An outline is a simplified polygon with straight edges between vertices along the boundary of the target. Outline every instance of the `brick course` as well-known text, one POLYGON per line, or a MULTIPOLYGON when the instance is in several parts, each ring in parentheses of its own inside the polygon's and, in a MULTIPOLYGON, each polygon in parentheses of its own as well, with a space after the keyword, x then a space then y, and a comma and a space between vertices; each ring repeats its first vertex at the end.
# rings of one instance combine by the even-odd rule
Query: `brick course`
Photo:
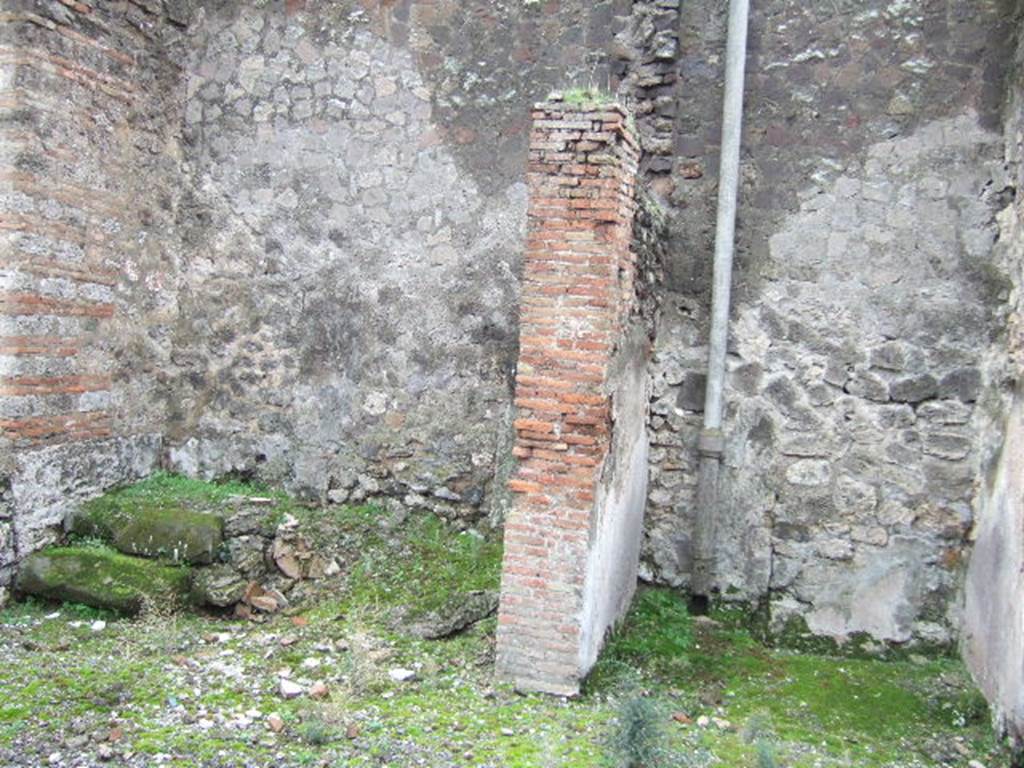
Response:
POLYGON ((638 147, 621 109, 578 109, 556 102, 538 105, 533 113, 528 173, 530 196, 521 301, 520 350, 516 380, 515 456, 520 463, 508 486, 515 496, 506 527, 498 645, 498 671, 524 688, 573 695, 586 669, 584 602, 589 559, 593 556, 596 505, 613 441, 613 365, 631 317, 638 309, 635 293, 636 256, 631 249, 638 147))
POLYGON ((117 412, 127 402, 111 381, 129 378, 114 375, 123 341, 126 314, 136 316, 148 297, 139 295, 132 282, 143 272, 144 244, 156 241, 158 184, 145 182, 146 162, 157 163, 166 143, 161 133, 179 117, 173 110, 162 116, 156 107, 162 97, 153 86, 153 78, 174 78, 175 68, 164 63, 161 36, 166 25, 157 8, 131 2, 104 7, 66 1, 64 12, 39 11, 35 4, 16 2, 0 14, 0 113, 4 117, 0 139, 7 149, 0 157, 0 248, 6 273, 0 289, 0 354, 6 360, 0 374, 0 443, 16 451, 57 443, 72 443, 141 430, 117 412), (144 19, 152 36, 139 36, 136 26, 144 19), (88 393, 105 397, 68 397, 88 393))
MULTIPOLYGON (((46 110, 45 101, 65 87, 99 89, 97 106, 114 91, 134 90, 129 82, 85 64, 95 51, 108 52, 101 43, 68 26, 27 11, 2 14, 6 44, 0 44, 0 67, 8 72, 1 106, 12 128, 22 125, 29 130, 7 130, 4 139, 13 150, 0 161, 0 186, 5 194, 0 214, 3 260, 11 275, 0 292, 0 314, 9 330, 38 329, 38 333, 21 333, 0 338, 0 354, 11 360, 10 371, 0 371, 0 382, 5 417, 0 422, 0 436, 17 449, 110 436, 110 414, 70 395, 110 391, 110 375, 96 366, 105 362, 94 354, 78 355, 94 343, 84 329, 85 320, 108 322, 117 312, 114 302, 93 299, 88 292, 116 286, 116 272, 97 264, 108 242, 104 224, 122 215, 128 201, 114 198, 104 190, 81 187, 47 172, 52 153, 37 138, 35 127, 43 120, 63 120, 56 111, 46 110), (57 337, 44 331, 56 318, 64 318, 75 336, 57 337), (38 289, 48 277, 70 282, 59 296, 38 289), (35 359, 32 369, 42 375, 19 375, 25 357, 35 359), (47 159, 33 164, 31 173, 20 168, 34 152, 47 159)), ((88 151, 71 147, 60 162, 88 163, 88 151)), ((120 66, 132 64, 129 56, 113 59, 120 66)), ((74 13, 87 13, 92 9, 81 10, 69 5, 74 13)))

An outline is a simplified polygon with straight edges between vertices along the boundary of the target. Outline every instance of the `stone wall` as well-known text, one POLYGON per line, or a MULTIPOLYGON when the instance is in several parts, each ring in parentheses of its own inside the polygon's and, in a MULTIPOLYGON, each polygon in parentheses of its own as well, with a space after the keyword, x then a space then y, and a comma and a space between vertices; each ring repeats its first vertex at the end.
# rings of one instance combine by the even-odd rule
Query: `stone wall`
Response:
POLYGON ((500 507, 511 419, 511 379, 517 351, 516 312, 526 199, 524 179, 529 106, 558 84, 601 76, 589 49, 614 31, 596 20, 609 18, 612 4, 432 3, 361 3, 338 1, 304 9, 302 3, 207 4, 194 26, 185 112, 189 193, 178 220, 185 242, 179 318, 174 337, 175 402, 169 435, 171 467, 195 474, 254 473, 316 499, 344 501, 386 496, 451 517, 474 517, 487 508, 500 507))
POLYGON ((172 49, 181 38, 184 16, 158 2, 15 2, 4 2, 0 30, 0 334, 0 586, 8 580, 13 560, 49 541, 74 502, 123 480, 140 477, 157 467, 166 398, 162 371, 169 359, 176 268, 172 226, 177 184, 180 75, 172 49))
MULTIPOLYGON (((949 614, 967 548, 978 463, 977 415, 984 351, 999 329, 1000 282, 994 267, 995 216, 1012 192, 1004 170, 999 112, 1010 26, 1002 4, 955 2, 806 4, 774 0, 753 8, 726 415, 726 452, 719 526, 717 587, 725 598, 767 603, 773 630, 804 629, 842 641, 861 636, 893 642, 948 643, 956 618, 949 614)), ((688 583, 697 455, 706 363, 707 287, 713 232, 724 20, 720 4, 694 1, 680 10, 679 109, 675 119, 675 163, 669 200, 674 234, 665 307, 652 375, 652 485, 644 554, 645 577, 682 586, 688 583)))
MULTIPOLYGON (((966 574, 962 650, 976 679, 992 705, 997 727, 1010 734, 1019 745, 1024 745, 1024 674, 1020 655, 1024 642, 1024 451, 1024 249, 1024 201, 1019 194, 999 215, 1000 235, 995 249, 997 274, 1004 280, 1002 327, 986 359, 983 396, 984 418, 979 420, 982 454, 971 560, 966 574)), ((1018 192, 1024 186, 1024 53, 1019 47, 1006 104, 1006 155, 1018 192)))
POLYGON ((505 547, 497 641, 497 669, 522 689, 574 695, 595 660, 607 630, 626 611, 635 587, 647 476, 646 399, 647 324, 642 321, 633 231, 639 149, 620 107, 548 102, 535 108, 529 170, 530 204, 520 317, 520 345, 515 390, 517 467, 509 486, 516 496, 505 527, 505 547))

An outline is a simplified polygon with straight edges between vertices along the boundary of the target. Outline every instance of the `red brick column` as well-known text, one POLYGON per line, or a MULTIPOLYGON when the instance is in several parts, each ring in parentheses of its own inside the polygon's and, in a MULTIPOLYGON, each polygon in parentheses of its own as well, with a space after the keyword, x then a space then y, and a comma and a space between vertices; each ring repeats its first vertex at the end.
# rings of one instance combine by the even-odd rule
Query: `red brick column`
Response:
MULTIPOLYGON (((636 260, 631 248, 638 148, 623 111, 615 106, 580 109, 556 101, 536 106, 530 146, 528 232, 521 297, 520 353, 516 381, 515 455, 520 463, 509 485, 515 496, 505 529, 505 550, 498 633, 498 671, 522 688, 571 695, 592 664, 606 630, 628 604, 635 582, 643 490, 626 514, 620 514, 620 495, 607 487, 617 473, 608 466, 612 455, 620 467, 632 467, 646 484, 646 460, 638 470, 636 440, 615 443, 617 403, 619 389, 628 381, 643 394, 646 341, 636 344, 630 319, 637 308, 634 291, 636 260), (640 367, 621 364, 623 357, 640 360, 640 367)), ((637 420, 634 406, 629 419, 637 420)))

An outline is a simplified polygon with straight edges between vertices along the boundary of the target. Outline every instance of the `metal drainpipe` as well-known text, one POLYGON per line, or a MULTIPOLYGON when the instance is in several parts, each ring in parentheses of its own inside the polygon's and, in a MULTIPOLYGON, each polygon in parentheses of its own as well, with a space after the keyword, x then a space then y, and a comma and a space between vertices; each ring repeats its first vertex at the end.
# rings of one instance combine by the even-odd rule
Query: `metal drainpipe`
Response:
POLYGON ((714 566, 719 473, 724 447, 722 428, 723 402, 737 201, 749 6, 749 0, 731 0, 729 12, 717 218, 708 369, 704 409, 704 423, 698 446, 700 456, 696 516, 693 543, 693 562, 690 591, 696 596, 709 597, 714 586, 714 566))

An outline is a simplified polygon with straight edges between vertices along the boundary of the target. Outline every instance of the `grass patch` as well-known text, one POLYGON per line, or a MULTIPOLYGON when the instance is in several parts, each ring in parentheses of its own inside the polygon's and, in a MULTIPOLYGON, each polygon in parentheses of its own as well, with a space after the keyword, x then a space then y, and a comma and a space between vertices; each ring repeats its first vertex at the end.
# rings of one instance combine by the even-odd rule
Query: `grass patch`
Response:
POLYGON ((355 556, 347 577, 346 595, 340 608, 345 611, 371 610, 381 616, 388 608, 407 607, 413 609, 408 618, 414 618, 442 607, 458 593, 497 588, 500 580, 502 544, 467 532, 455 533, 440 519, 430 514, 412 516, 401 523, 401 531, 387 529, 379 509, 370 508, 335 510, 335 523, 346 548, 355 556))
POLYGON ((112 490, 101 496, 86 502, 75 520, 96 521, 95 531, 89 524, 76 528, 75 539, 86 545, 92 541, 109 539, 106 522, 136 518, 155 517, 168 512, 185 517, 205 514, 222 515, 232 497, 257 497, 273 499, 268 516, 275 525, 288 513, 295 513, 301 506, 284 492, 261 483, 230 480, 211 482, 164 472, 159 472, 142 481, 112 490))
MULTIPOLYGON (((341 564, 342 575, 322 583, 323 602, 305 610, 302 623, 280 614, 255 624, 186 613, 112 621, 93 631, 90 620, 111 616, 91 609, 25 601, 0 612, 0 760, 34 765, 80 723, 92 734, 117 724, 124 732, 118 748, 141 755, 174 754, 173 765, 233 768, 249 765, 344 765, 501 766, 505 768, 593 768, 599 766, 770 768, 918 768, 965 764, 971 758, 990 766, 1011 764, 1007 751, 991 734, 987 709, 959 661, 948 658, 884 661, 766 648, 744 623, 690 619, 683 598, 670 590, 642 589, 623 623, 610 639, 583 696, 575 700, 519 694, 493 676, 495 619, 491 617, 444 641, 400 637, 390 628, 395 609, 435 610, 462 592, 499 586, 501 543, 452 531, 436 516, 403 514, 375 506, 310 509, 251 483, 210 484, 162 475, 115 495, 212 512, 233 494, 270 496, 299 518, 303 530, 341 564), (279 669, 305 687, 320 679, 330 687, 327 699, 284 699, 278 694, 279 669), (388 675, 396 666, 416 670, 416 679, 399 683, 388 675), (277 712, 285 723, 281 733, 272 733, 265 719, 277 712)), ((92 744, 82 747, 83 759, 91 759, 92 744)))
MULTIPOLYGON (((344 613, 311 611, 309 625, 298 629, 284 616, 260 626, 184 614, 168 620, 121 620, 96 633, 65 607, 55 619, 51 605, 19 604, 0 613, 0 685, 6 696, 0 711, 0 748, 15 756, 30 743, 52 744, 74 719, 86 718, 91 730, 104 728, 115 712, 125 731, 124 743, 139 754, 181 754, 181 765, 404 765, 499 765, 508 768, 590 768, 603 765, 656 764, 659 754, 673 767, 721 765, 733 768, 852 768, 921 768, 945 763, 936 755, 955 741, 986 766, 1009 764, 1005 751, 992 739, 984 711, 960 663, 942 658, 918 664, 799 654, 762 648, 745 630, 691 622, 665 594, 643 592, 607 651, 620 653, 639 674, 639 685, 627 692, 607 687, 573 702, 537 695, 519 696, 492 678, 490 649, 494 631, 493 618, 446 642, 400 641, 378 628, 373 594, 364 583, 354 583, 363 606, 344 613), (329 681, 331 699, 285 701, 276 695, 276 670, 287 665, 301 676, 302 662, 315 655, 321 664, 308 676, 329 681), (417 669, 417 681, 396 685, 386 674, 395 665, 417 669), (283 734, 270 734, 263 719, 277 711, 287 723, 283 734), (231 717, 255 710, 261 713, 246 730, 230 725, 231 717), (636 645, 638 628, 647 627, 657 639, 636 645), (345 645, 348 650, 322 651, 323 644, 345 645), (294 634, 298 641, 283 646, 279 639, 294 634), (695 724, 702 715, 713 719, 710 725, 695 724), (206 730, 194 723, 215 720, 206 730), (688 723, 671 719, 682 712, 688 723)), ((380 547, 392 552, 414 552, 412 539, 429 523, 410 519, 407 527, 391 533, 370 519, 380 547)), ((413 572, 396 563, 388 571, 388 580, 413 572)), ((405 598, 430 584, 387 594, 405 598)), ((440 558, 436 539, 421 544, 440 558)))
POLYGON ((107 508, 118 509, 124 504, 174 508, 199 503, 214 506, 222 504, 233 496, 256 496, 273 498, 281 503, 291 504, 289 497, 283 492, 274 490, 262 483, 231 480, 212 482, 164 472, 159 472, 142 481, 115 489, 98 498, 86 503, 86 508, 99 509, 107 508))
POLYGON ((637 594, 624 621, 611 636, 588 683, 588 689, 599 689, 614 681, 619 683, 638 672, 661 679, 670 680, 685 674, 690 666, 689 652, 693 643, 693 624, 685 603, 677 593, 668 589, 642 588, 637 594))
POLYGON ((625 621, 609 641, 588 687, 588 694, 600 696, 621 688, 625 679, 644 684, 649 695, 670 695, 686 718, 694 721, 702 712, 711 718, 712 729, 704 732, 703 743, 726 765, 769 767, 773 765, 924 766, 937 764, 935 758, 954 738, 980 751, 1006 755, 991 733, 987 707, 958 660, 944 657, 917 661, 856 658, 765 648, 742 626, 711 621, 695 625, 667 591, 651 591, 640 594, 625 621), (715 733, 715 717, 737 732, 715 733), (811 746, 819 761, 799 759, 811 746))

